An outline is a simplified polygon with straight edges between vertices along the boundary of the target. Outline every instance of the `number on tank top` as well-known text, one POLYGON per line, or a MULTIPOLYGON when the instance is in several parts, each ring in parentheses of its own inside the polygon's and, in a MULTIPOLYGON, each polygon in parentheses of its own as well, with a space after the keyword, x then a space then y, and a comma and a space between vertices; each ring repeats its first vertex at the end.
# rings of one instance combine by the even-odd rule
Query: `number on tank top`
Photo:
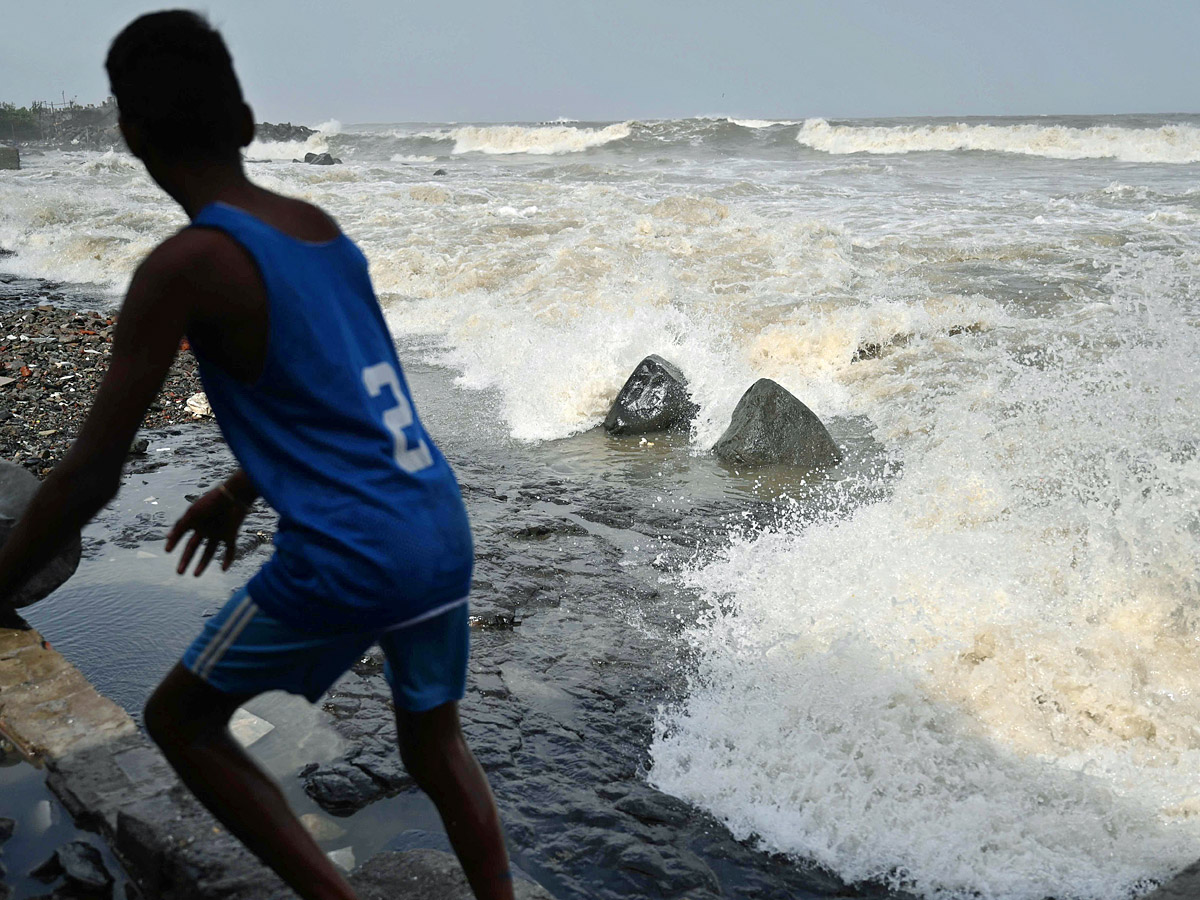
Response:
POLYGON ((383 412, 383 423, 392 435, 395 459, 400 468, 411 474, 430 466, 433 461, 428 447, 423 438, 417 437, 414 444, 404 430, 415 423, 412 408, 402 389, 396 371, 390 363, 382 362, 363 369, 362 378, 369 395, 374 398, 380 396, 384 386, 389 386, 396 404, 383 412))

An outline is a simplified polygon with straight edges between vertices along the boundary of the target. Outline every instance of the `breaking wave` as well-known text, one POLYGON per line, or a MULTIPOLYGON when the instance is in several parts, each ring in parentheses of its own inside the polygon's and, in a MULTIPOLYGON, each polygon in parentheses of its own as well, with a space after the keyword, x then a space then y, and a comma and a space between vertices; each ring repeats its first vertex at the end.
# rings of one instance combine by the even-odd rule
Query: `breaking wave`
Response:
POLYGON ((805 120, 796 138, 801 145, 832 154, 899 154, 935 151, 974 151, 1010 153, 1057 159, 1114 159, 1127 162, 1156 163, 1191 163, 1200 161, 1200 128, 1184 124, 1168 124, 1153 128, 1132 128, 1106 124, 1083 128, 1059 125, 1021 124, 969 124, 965 123, 880 126, 837 124, 819 118, 805 120))
POLYGON ((254 141, 246 148, 245 155, 247 159, 263 161, 269 160, 286 161, 303 158, 306 153, 322 153, 329 152, 328 138, 342 132, 342 125, 333 119, 316 126, 316 132, 303 141, 254 141))
POLYGON ((449 135, 455 142, 453 153, 514 154, 549 155, 577 152, 628 138, 631 133, 630 123, 616 123, 600 129, 572 127, 567 124, 531 127, 516 125, 465 126, 452 130, 449 135))
POLYGON ((1191 310, 1199 256, 1143 262, 1104 279, 1110 302, 1088 310, 1087 332, 1105 344, 1102 353, 1046 325, 1036 365, 995 354, 986 341, 959 359, 911 357, 888 372, 869 414, 904 459, 888 499, 855 512, 742 536, 683 578, 712 604, 688 635, 699 662, 686 702, 659 714, 651 782, 715 813, 741 838, 755 838, 766 848, 817 860, 853 882, 877 879, 928 898, 1128 900, 1197 856, 1200 701, 1195 690, 1197 504, 1200 488, 1195 441, 1200 367, 1162 365, 1162 359, 1193 360, 1200 345, 1191 310))

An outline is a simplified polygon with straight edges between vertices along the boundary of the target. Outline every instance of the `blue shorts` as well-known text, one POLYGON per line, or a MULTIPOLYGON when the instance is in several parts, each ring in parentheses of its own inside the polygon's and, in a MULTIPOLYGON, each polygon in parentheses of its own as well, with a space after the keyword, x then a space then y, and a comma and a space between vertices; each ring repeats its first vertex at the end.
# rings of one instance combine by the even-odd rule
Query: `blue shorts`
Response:
POLYGON ((313 703, 374 644, 379 643, 385 655, 384 671, 398 708, 411 712, 422 712, 464 697, 469 643, 468 606, 465 598, 434 612, 433 616, 396 628, 385 630, 316 633, 299 631, 262 612, 244 588, 237 591, 215 617, 211 618, 181 659, 184 667, 216 689, 229 694, 256 694, 271 690, 281 690, 304 696, 313 703))

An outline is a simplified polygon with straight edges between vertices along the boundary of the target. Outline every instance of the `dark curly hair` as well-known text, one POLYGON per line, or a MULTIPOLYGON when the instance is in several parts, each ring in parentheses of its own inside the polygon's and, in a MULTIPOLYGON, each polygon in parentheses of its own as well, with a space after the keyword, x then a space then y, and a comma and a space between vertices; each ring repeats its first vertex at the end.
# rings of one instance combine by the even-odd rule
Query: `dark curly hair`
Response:
POLYGON ((235 154, 243 144, 244 102, 230 54, 220 34, 199 14, 186 10, 172 10, 142 15, 126 27, 112 42, 105 63, 113 94, 124 119, 138 124, 158 151, 168 157, 224 157, 235 154))

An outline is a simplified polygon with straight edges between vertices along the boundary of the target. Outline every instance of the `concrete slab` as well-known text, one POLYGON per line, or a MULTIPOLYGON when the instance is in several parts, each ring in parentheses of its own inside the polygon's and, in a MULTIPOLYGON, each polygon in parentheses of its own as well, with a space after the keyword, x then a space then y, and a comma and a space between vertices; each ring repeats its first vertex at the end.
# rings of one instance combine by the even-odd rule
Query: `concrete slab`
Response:
POLYGON ((293 896, 288 889, 221 828, 182 786, 167 763, 122 709, 103 696, 34 630, 0 629, 0 732, 47 771, 47 783, 81 827, 94 829, 107 839, 130 876, 147 894, 164 898, 230 898, 234 900, 263 900, 293 896))
MULTIPOLYGON (((423 900, 473 900, 473 893, 454 855, 436 850, 412 850, 377 854, 351 874, 350 881, 360 900, 395 900, 400 897, 419 897, 423 900)), ((514 884, 514 892, 517 900, 553 900, 553 896, 535 882, 519 879, 514 884)))
MULTIPOLYGON (((0 732, 47 771, 47 783, 81 827, 96 830, 106 839, 128 875, 145 896, 171 900, 282 900, 296 896, 208 814, 181 784, 165 760, 122 709, 98 693, 76 669, 33 630, 0 628, 0 732)), ((350 875, 361 896, 367 900, 408 896, 440 900, 470 900, 472 895, 455 857, 432 849, 378 853, 350 875)), ((243 739, 262 740, 277 733, 275 725, 248 711, 238 719, 243 739)), ((517 884, 518 900, 547 900, 551 896, 531 881, 517 884)), ((278 730, 297 733, 308 712, 294 709, 278 730)), ((330 854, 339 865, 354 867, 353 848, 347 847, 330 854)), ((313 816, 307 827, 336 825, 313 816)), ((327 738, 320 735, 313 748, 329 749, 327 738)))

